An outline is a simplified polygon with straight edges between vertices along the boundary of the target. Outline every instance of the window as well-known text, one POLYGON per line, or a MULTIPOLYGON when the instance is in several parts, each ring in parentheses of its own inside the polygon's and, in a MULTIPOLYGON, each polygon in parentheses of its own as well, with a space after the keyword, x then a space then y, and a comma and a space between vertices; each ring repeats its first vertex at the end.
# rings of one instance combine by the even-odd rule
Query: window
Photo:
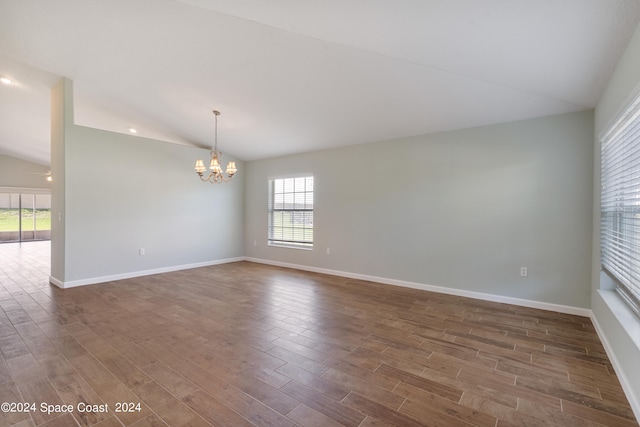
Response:
POLYGON ((601 138, 601 261, 603 269, 617 282, 617 290, 636 312, 640 315, 640 96, 627 109, 618 120, 601 138))
POLYGON ((313 176, 306 176, 302 177, 269 179, 268 245, 313 249, 313 206, 314 202, 313 191, 313 176))

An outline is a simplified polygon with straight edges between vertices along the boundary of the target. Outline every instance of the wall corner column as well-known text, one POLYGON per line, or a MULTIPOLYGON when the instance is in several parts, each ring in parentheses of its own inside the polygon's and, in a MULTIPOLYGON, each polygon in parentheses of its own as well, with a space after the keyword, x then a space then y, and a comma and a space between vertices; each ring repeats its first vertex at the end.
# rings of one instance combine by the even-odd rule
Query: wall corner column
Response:
POLYGON ((65 147, 67 139, 74 123, 73 104, 73 82, 66 78, 62 78, 51 88, 51 169, 52 179, 51 192, 52 196, 51 217, 51 271, 50 282, 60 287, 64 287, 66 266, 66 185, 65 166, 66 152, 65 147))

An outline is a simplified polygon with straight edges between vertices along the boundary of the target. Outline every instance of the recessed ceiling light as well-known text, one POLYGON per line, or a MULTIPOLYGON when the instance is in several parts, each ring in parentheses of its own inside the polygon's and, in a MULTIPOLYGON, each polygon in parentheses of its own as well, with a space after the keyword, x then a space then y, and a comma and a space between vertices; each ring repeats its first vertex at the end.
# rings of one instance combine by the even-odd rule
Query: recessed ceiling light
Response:
POLYGON ((133 128, 130 128, 128 129, 130 133, 135 134, 138 132, 137 129, 133 128))
POLYGON ((9 78, 5 77, 0 77, 0 82, 1 82, 6 85, 11 85, 15 83, 14 81, 9 78))

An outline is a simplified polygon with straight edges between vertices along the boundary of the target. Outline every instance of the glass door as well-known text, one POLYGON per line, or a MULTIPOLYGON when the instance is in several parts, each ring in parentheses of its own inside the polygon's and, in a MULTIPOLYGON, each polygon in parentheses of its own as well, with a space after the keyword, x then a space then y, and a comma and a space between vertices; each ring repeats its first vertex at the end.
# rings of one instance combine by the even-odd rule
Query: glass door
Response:
POLYGON ((0 193, 0 242, 15 242, 20 240, 20 194, 10 193, 0 193))
POLYGON ((15 193, 0 193, 0 243, 5 242, 16 242, 40 240, 50 240, 51 236, 51 194, 15 193))

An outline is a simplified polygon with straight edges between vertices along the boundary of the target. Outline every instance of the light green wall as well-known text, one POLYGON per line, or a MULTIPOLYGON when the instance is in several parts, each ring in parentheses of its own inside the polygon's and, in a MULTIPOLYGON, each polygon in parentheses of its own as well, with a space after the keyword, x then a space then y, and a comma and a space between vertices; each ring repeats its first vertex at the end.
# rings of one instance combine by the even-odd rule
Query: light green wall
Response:
POLYGON ((64 277, 53 277, 66 283, 85 283, 120 275, 137 274, 175 267, 209 263, 214 261, 243 256, 243 162, 238 162, 239 172, 229 184, 215 185, 201 182, 193 169, 196 158, 209 158, 209 151, 164 142, 73 125, 67 125, 64 136, 64 168, 65 172, 64 193, 64 277), (146 254, 142 256, 137 252, 144 247, 146 254))
POLYGON ((0 187, 25 188, 50 189, 50 184, 44 175, 48 172, 50 167, 4 155, 0 155, 0 187))
POLYGON ((636 30, 616 68, 595 110, 595 114, 594 173, 594 203, 592 277, 592 309, 594 319, 599 326, 612 352, 609 357, 616 358, 618 373, 636 414, 640 418, 640 370, 637 366, 640 359, 640 319, 625 312, 625 306, 619 303, 619 299, 611 290, 611 283, 600 271, 600 234, 599 230, 600 214, 600 146, 597 136, 613 122, 635 95, 640 94, 640 25, 636 30))
POLYGON ((589 111, 505 124, 249 162, 247 166, 245 193, 245 255, 254 258, 423 284, 585 308, 590 308, 590 292, 593 112, 589 111), (269 177, 310 173, 315 176, 314 251, 267 247, 267 181, 269 177), (529 268, 529 276, 524 278, 519 275, 522 266, 529 268))

